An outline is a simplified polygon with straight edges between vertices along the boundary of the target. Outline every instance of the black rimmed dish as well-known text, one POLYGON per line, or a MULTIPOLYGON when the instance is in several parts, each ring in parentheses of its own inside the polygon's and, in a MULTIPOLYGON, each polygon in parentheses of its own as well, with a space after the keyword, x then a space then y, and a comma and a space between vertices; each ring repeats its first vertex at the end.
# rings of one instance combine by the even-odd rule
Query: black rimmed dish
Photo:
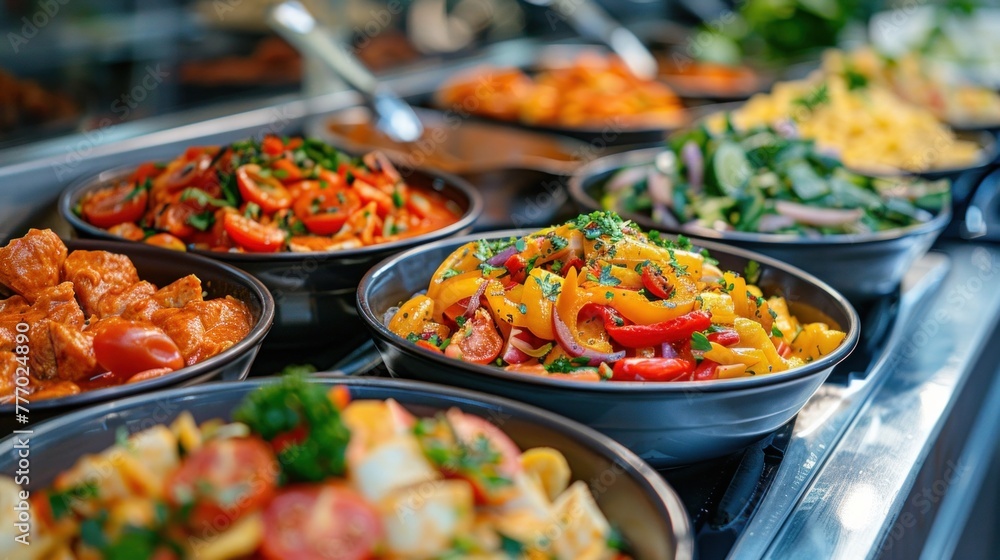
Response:
MULTIPOLYGON (((194 385, 213 380, 240 381, 245 379, 266 335, 271 327, 275 314, 274 300, 265 286, 249 274, 232 266, 197 255, 179 253, 166 260, 164 250, 152 246, 132 243, 89 240, 71 240, 66 243, 68 250, 101 250, 126 255, 132 260, 140 278, 161 287, 190 274, 195 274, 200 279, 207 298, 231 296, 244 302, 250 311, 253 325, 247 336, 228 349, 206 360, 154 379, 128 384, 87 391, 63 397, 34 401, 28 394, 27 415, 32 424, 61 413, 142 393, 154 392, 168 387, 194 385)), ((15 429, 15 404, 0 405, 0 427, 15 429)))
MULTIPOLYGON (((272 292, 276 305, 275 324, 265 347, 269 351, 320 347, 355 341, 361 326, 354 307, 355 290, 361 278, 369 268, 387 256, 421 244, 470 231, 483 209, 481 197, 465 180, 451 175, 416 169, 405 179, 410 185, 436 191, 458 206, 462 214, 458 221, 446 227, 407 239, 355 249, 325 252, 241 253, 201 251, 195 250, 191 252, 241 268, 261 281, 272 292)), ((75 183, 62 193, 58 205, 60 213, 80 237, 121 240, 108 232, 88 223, 72 211, 86 193, 126 179, 135 168, 130 166, 107 171, 75 183)), ((160 256, 175 254, 159 252, 160 256)))
MULTIPOLYGON (((866 234, 850 234, 808 238, 792 235, 728 231, 724 232, 702 227, 671 227, 658 223, 650 215, 626 212, 621 215, 645 228, 683 234, 695 238, 719 241, 748 250, 759 252, 799 267, 827 282, 856 306, 890 294, 896 290, 909 267, 927 251, 951 220, 951 207, 946 205, 930 221, 910 226, 866 234)), ((569 183, 570 194, 583 211, 603 210, 600 203, 605 183, 621 168, 651 164, 663 148, 651 148, 616 154, 595 160, 580 168, 569 183)))
MULTIPOLYGON (((720 269, 742 271, 751 260, 759 262, 761 272, 758 284, 766 296, 782 294, 788 300, 791 311, 805 321, 824 321, 845 330, 847 337, 834 352, 801 367, 784 372, 762 376, 699 382, 587 382, 509 372, 500 368, 463 362, 417 346, 389 331, 382 319, 387 311, 426 287, 439 264, 456 248, 479 237, 471 236, 437 242, 387 259, 368 272, 358 289, 358 307, 391 374, 414 378, 471 389, 523 401, 569 417, 609 435, 658 468, 676 466, 721 456, 742 449, 785 424, 798 413, 836 364, 848 356, 859 339, 859 316, 845 298, 815 277, 771 258, 712 242, 698 243, 720 261, 720 269)), ((526 235, 528 231, 507 231, 488 234, 487 240, 526 235)))
MULTIPOLYGON (((364 378, 318 379, 318 383, 347 386, 354 399, 395 399, 416 415, 425 416, 453 407, 485 418, 499 426, 523 449, 542 446, 558 449, 566 456, 574 478, 588 483, 601 509, 613 526, 619 528, 637 560, 691 560, 695 554, 690 524, 679 497, 660 476, 626 448, 606 437, 574 422, 524 404, 488 395, 417 382, 364 378)), ((183 411, 190 411, 198 423, 215 418, 227 418, 249 392, 273 381, 252 380, 238 384, 219 383, 139 396, 73 413, 35 427, 31 438, 31 488, 41 488, 52 483, 60 472, 71 467, 82 455, 96 453, 115 444, 118 430, 132 434, 158 424, 169 423, 183 411)), ((14 438, 0 442, 0 473, 12 474, 17 468, 18 457, 14 438)))

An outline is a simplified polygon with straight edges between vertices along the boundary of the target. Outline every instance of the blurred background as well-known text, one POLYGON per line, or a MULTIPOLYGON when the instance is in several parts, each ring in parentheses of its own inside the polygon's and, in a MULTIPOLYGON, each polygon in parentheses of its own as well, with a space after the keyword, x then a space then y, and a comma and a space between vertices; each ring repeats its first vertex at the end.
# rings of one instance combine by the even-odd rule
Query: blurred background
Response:
MULTIPOLYGON (((71 133, 109 127, 198 108, 217 107, 222 114, 285 95, 325 93, 338 87, 336 80, 313 78, 297 52, 268 29, 264 16, 269 0, 99 0, 3 0, 0 25, 4 38, 0 54, 0 149, 71 133)), ((996 14, 984 19, 979 14, 990 2, 956 0, 943 2, 842 0, 750 0, 734 3, 724 0, 602 0, 603 9, 630 28, 672 66, 688 60, 711 61, 735 67, 746 62, 762 72, 806 71, 825 46, 858 44, 868 38, 890 52, 915 47, 950 65, 950 71, 1000 85, 999 63, 985 55, 999 51, 996 14), (974 20, 984 33, 953 32, 962 20, 974 20)), ((564 0, 560 11, 541 0, 311 0, 305 3, 378 75, 390 75, 473 55, 491 47, 528 38, 554 43, 578 36, 565 14, 589 2, 564 0)))

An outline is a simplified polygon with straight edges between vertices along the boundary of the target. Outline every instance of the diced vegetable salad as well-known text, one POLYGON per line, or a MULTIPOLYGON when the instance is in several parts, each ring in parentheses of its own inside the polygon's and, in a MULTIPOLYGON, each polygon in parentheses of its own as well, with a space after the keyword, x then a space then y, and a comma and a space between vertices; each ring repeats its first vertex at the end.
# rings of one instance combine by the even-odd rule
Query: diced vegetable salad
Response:
MULTIPOLYGON (((628 560, 621 537, 604 516, 585 481, 573 481, 568 462, 558 450, 543 447, 522 451, 500 428, 483 418, 452 408, 433 417, 417 418, 394 400, 352 400, 347 386, 326 387, 293 375, 250 393, 234 414, 234 422, 211 420, 200 425, 185 411, 169 426, 161 424, 134 434, 119 433, 119 442, 102 452, 82 457, 44 490, 32 490, 32 546, 19 548, 17 559, 56 559, 163 560, 259 558, 269 560, 480 558, 484 560, 519 558, 628 560)), ((21 489, 11 478, 0 478, 0 503, 12 503, 21 489)))
POLYGON ((606 209, 624 213, 647 214, 664 226, 811 236, 866 233, 910 226, 927 221, 950 200, 949 185, 945 180, 934 182, 908 177, 877 178, 864 176, 849 170, 835 158, 817 149, 813 141, 797 138, 793 127, 778 129, 764 126, 741 132, 727 126, 724 132, 714 133, 703 126, 672 135, 664 151, 651 164, 620 169, 605 182, 600 203, 606 209))

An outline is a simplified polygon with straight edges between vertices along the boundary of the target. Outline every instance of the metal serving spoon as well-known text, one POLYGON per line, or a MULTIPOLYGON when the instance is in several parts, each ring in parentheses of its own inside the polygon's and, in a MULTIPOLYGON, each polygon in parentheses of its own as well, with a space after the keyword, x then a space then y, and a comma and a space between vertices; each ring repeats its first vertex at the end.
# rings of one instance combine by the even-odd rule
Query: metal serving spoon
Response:
POLYGON ((325 28, 318 23, 310 12, 300 2, 292 0, 275 5, 268 13, 268 24, 299 50, 321 60, 350 86, 362 95, 366 103, 377 117, 376 126, 391 138, 399 142, 413 142, 419 139, 423 133, 423 126, 412 108, 384 85, 380 85, 372 73, 365 67, 325 28))
POLYGON ((653 80, 658 75, 658 64, 655 58, 637 36, 618 22, 593 0, 525 0, 533 4, 553 9, 566 19, 568 23, 582 35, 601 41, 619 56, 632 73, 641 79, 653 80))

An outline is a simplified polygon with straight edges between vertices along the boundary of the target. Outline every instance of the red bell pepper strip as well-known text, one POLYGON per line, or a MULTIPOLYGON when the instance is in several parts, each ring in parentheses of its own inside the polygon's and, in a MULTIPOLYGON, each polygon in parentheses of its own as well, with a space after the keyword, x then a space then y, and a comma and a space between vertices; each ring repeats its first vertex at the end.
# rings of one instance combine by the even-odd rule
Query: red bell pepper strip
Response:
POLYGON ((735 330, 727 329, 716 331, 717 332, 708 333, 707 338, 710 342, 714 342, 724 346, 731 346, 739 343, 740 339, 739 335, 735 330))
POLYGON ((718 368, 719 364, 711 360, 705 359, 697 366, 694 372, 693 379, 695 381, 704 381, 718 378, 718 368))
POLYGON ((597 308, 593 310, 603 315, 606 330, 610 337, 623 346, 631 348, 650 347, 656 347, 662 344, 682 341, 690 338, 694 332, 705 330, 711 326, 711 313, 707 311, 694 311, 667 321, 645 325, 626 325, 624 320, 612 307, 590 304, 597 308))
POLYGON ((689 380, 695 368, 694 363, 680 358, 625 358, 616 362, 613 367, 612 379, 618 381, 651 381, 664 382, 689 380))

